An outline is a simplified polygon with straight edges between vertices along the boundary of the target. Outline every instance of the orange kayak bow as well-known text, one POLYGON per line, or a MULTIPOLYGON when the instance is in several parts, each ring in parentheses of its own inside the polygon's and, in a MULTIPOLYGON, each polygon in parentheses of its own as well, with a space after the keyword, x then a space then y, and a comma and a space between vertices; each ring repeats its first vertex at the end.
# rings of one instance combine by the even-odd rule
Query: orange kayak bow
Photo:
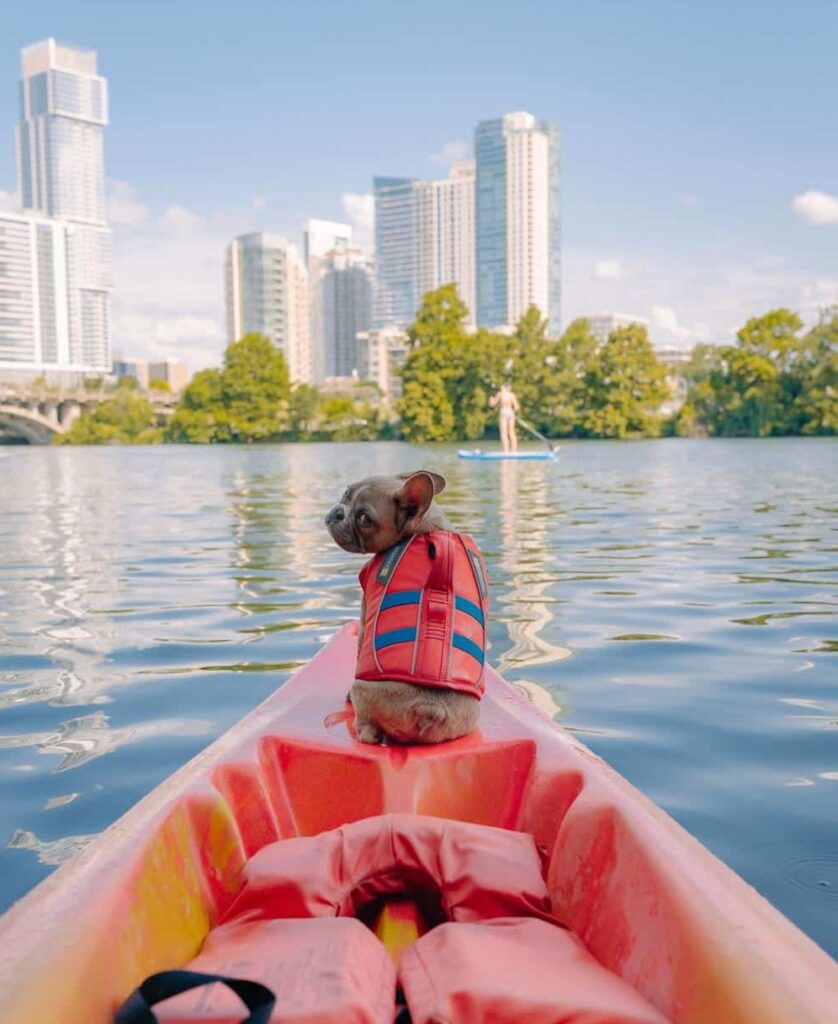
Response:
MULTIPOLYGON (((355 627, 347 626, 282 688, 154 791, 0 919, 0 1020, 5 1024, 109 1024, 117 1007, 145 977, 158 971, 209 962, 225 936, 232 950, 267 941, 276 961, 287 947, 316 949, 324 928, 332 928, 332 946, 384 976, 400 961, 416 972, 423 910, 408 894, 376 892, 376 913, 358 933, 358 920, 295 882, 339 848, 363 866, 385 828, 388 841, 385 865, 418 858, 461 894, 479 890, 474 904, 485 915, 486 891, 506 909, 486 926, 459 896, 446 923, 423 936, 426 954, 450 965, 477 947, 489 958, 473 982, 476 988, 513 939, 526 954, 521 963, 566 966, 570 985, 596 975, 598 992, 606 971, 618 999, 638 1002, 640 1016, 596 1017, 611 1020, 660 1019, 682 1024, 834 1024, 838 1001, 838 971, 832 959, 663 812, 495 673, 488 672, 479 733, 432 747, 370 747, 355 741, 344 699, 355 665, 355 627), (275 878, 294 881, 295 898, 326 911, 294 910, 291 921, 267 920, 257 936, 254 919, 270 917, 263 902, 276 898, 275 878), (479 877, 493 856, 507 858, 509 899, 479 877), (448 867, 421 845, 445 842, 462 858, 448 867), (322 853, 310 858, 292 844, 317 835, 322 853), (456 823, 471 824, 474 841, 449 843, 456 823), (492 853, 468 861, 482 842, 492 853)), ((474 965, 457 968, 462 986, 474 965)))

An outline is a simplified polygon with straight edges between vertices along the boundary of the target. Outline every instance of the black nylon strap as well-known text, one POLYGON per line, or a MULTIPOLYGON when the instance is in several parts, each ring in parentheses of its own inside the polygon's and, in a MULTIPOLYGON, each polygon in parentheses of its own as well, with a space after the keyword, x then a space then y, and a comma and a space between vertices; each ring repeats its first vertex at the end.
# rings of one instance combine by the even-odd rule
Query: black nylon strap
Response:
POLYGON ((273 992, 264 985, 250 980, 183 970, 168 970, 151 975, 142 982, 117 1011, 114 1018, 114 1024, 158 1024, 157 1019, 151 1008, 155 1004, 192 989, 217 982, 225 984, 240 998, 250 1013, 239 1024, 268 1024, 276 1001, 273 992))

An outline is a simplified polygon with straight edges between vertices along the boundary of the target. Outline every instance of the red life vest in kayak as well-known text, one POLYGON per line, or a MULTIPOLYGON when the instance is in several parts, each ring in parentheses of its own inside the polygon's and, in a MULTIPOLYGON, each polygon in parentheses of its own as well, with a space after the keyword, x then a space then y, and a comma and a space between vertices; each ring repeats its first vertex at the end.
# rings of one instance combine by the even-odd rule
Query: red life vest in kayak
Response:
POLYGON ((443 530, 417 535, 373 557, 358 575, 364 592, 364 623, 356 673, 357 679, 401 681, 425 686, 457 690, 482 697, 489 599, 487 574, 477 546, 471 537, 443 530))

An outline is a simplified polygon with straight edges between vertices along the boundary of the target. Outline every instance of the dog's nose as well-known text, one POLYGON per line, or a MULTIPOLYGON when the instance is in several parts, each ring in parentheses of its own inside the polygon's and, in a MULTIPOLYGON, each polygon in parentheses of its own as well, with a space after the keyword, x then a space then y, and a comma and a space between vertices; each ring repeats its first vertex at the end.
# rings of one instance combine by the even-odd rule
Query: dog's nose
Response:
POLYGON ((339 504, 330 510, 325 519, 326 525, 330 525, 344 519, 344 512, 342 507, 339 504))

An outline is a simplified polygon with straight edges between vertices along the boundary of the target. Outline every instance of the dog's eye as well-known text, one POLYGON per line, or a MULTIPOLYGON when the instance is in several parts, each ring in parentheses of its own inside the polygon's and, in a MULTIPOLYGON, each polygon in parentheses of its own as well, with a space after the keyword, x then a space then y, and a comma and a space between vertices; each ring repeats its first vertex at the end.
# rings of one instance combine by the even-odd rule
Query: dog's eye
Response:
POLYGON ((360 511, 357 515, 356 520, 359 526, 363 527, 368 526, 372 524, 372 520, 370 516, 364 511, 360 511))

